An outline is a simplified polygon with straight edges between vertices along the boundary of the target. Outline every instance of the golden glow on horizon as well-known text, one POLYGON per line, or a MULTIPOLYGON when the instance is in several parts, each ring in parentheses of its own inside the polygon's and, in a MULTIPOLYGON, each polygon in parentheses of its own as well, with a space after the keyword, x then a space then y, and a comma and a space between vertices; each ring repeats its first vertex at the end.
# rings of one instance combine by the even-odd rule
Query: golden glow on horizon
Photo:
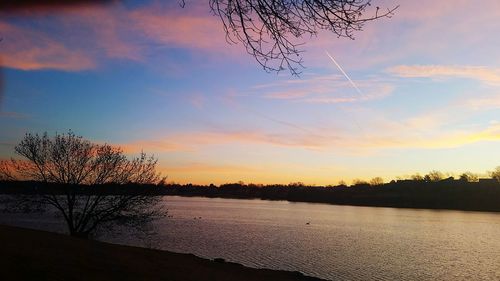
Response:
POLYGON ((112 5, 65 9, 54 13, 44 10, 4 15, 0 21, 0 61, 5 79, 5 97, 0 108, 0 158, 10 156, 5 151, 27 131, 73 130, 92 140, 112 141, 129 155, 143 151, 157 155, 164 174, 171 180, 183 183, 217 184, 241 181, 267 184, 296 182, 323 185, 382 176, 386 181, 417 172, 424 174, 433 169, 457 174, 468 170, 481 173, 496 166, 500 155, 500 58, 498 50, 500 39, 494 36, 499 28, 500 0, 484 1, 479 6, 470 1, 425 1, 404 1, 393 18, 370 24, 352 40, 343 40, 322 32, 305 44, 304 62, 307 67, 301 77, 263 74, 241 44, 228 46, 218 18, 211 15, 206 2, 194 1, 185 10, 172 3, 151 2, 139 5, 125 5, 120 1, 112 5), (330 61, 324 50, 332 53, 355 83, 353 87, 330 61))

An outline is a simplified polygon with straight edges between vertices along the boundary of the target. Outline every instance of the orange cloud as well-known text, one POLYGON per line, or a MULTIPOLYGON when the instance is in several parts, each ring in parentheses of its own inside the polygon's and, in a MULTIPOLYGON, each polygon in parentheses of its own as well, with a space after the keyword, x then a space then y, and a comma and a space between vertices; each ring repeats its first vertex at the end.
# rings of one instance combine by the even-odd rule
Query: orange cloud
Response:
POLYGON ((270 145, 286 147, 299 147, 307 149, 319 149, 325 146, 333 138, 325 138, 319 135, 266 133, 255 131, 253 132, 249 131, 245 132, 231 131, 229 132, 217 132, 185 133, 173 134, 165 137, 159 140, 143 140, 119 145, 125 152, 130 153, 138 152, 142 150, 147 152, 152 151, 156 152, 189 151, 194 151, 206 146, 215 145, 242 144, 251 144, 270 145))
POLYGON ((165 165, 160 167, 160 170, 164 171, 168 173, 194 173, 194 172, 198 173, 202 172, 211 173, 215 172, 220 173, 225 173, 246 172, 250 172, 258 170, 254 167, 252 167, 237 165, 212 164, 194 162, 196 163, 183 164, 179 165, 165 165))
POLYGON ((118 146, 122 148, 125 153, 136 153, 142 151, 149 152, 147 153, 156 152, 161 152, 180 151, 187 150, 187 147, 185 145, 166 139, 168 140, 143 140, 120 144, 118 146))
POLYGON ((408 141, 402 144, 402 147, 427 148, 433 149, 442 148, 452 148, 474 143, 478 142, 489 141, 500 141, 500 124, 494 124, 489 127, 485 129, 474 132, 467 132, 445 133, 441 135, 434 138, 430 138, 422 140, 418 140, 408 141))
POLYGON ((0 29, 3 39, 0 50, 0 65, 4 67, 14 68, 24 70, 49 69, 55 69, 69 71, 77 71, 89 69, 95 67, 95 61, 81 51, 67 48, 64 45, 49 38, 43 33, 18 27, 2 22, 0 22, 0 29))
POLYGON ((322 131, 311 129, 315 133, 269 133, 256 131, 250 132, 209 132, 174 134, 155 140, 144 140, 119 145, 128 153, 136 153, 142 150, 149 153, 174 152, 188 153, 206 150, 211 146, 224 145, 248 145, 271 146, 286 148, 290 147, 316 151, 339 151, 356 154, 360 152, 376 151, 380 149, 409 148, 417 148, 429 149, 458 147, 467 144, 484 141, 500 141, 500 124, 494 123, 489 128, 472 131, 448 131, 444 130, 436 133, 416 131, 410 126, 392 126, 393 130, 388 132, 376 130, 353 133, 333 133, 323 129, 322 131))

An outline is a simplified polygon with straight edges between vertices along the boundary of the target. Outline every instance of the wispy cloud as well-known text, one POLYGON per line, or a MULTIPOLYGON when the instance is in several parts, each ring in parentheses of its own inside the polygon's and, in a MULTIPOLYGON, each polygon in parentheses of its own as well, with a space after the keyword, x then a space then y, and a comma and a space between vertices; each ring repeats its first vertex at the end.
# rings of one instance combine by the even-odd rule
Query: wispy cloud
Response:
POLYGON ((405 1, 389 0, 377 4, 383 7, 401 5, 390 19, 382 19, 364 26, 363 31, 354 33, 355 40, 345 40, 336 37, 329 32, 321 32, 317 38, 310 39, 305 46, 307 52, 303 54, 307 67, 316 66, 324 67, 330 63, 324 59, 324 50, 334 50, 335 58, 342 61, 342 66, 351 69, 367 69, 371 67, 384 67, 407 61, 432 62, 436 64, 475 64, 495 66, 500 62, 500 57, 498 53, 498 37, 491 35, 497 33, 498 28, 497 20, 500 15, 500 2, 495 0, 485 0, 479 5, 467 0, 447 1, 424 0, 416 1, 405 1))
POLYGON ((0 43, 0 65, 4 67, 14 68, 24 70, 51 69, 55 69, 67 71, 77 71, 90 69, 96 66, 94 60, 82 51, 68 48, 61 43, 49 38, 45 33, 15 26, 4 22, 0 22, 0 31, 3 39, 0 43))
POLYGON ((317 75, 306 77, 299 80, 286 80, 276 83, 253 86, 255 93, 267 99, 285 100, 297 102, 316 103, 326 103, 330 104, 343 103, 365 102, 385 98, 392 94, 394 87, 391 83, 378 80, 379 79, 366 79, 357 81, 356 88, 354 92, 351 84, 339 75, 317 75), (359 89, 363 89, 363 94, 359 94, 359 89))
POLYGON ((207 9, 201 10, 201 4, 192 4, 189 8, 182 9, 176 3, 166 5, 152 4, 135 9, 126 8, 123 4, 117 3, 113 5, 90 5, 62 8, 56 12, 42 9, 22 12, 14 15, 6 15, 0 23, 0 30, 3 40, 0 44, 1 66, 25 70, 52 69, 67 71, 77 71, 91 69, 107 63, 111 59, 124 59, 140 62, 161 51, 176 48, 182 48, 195 54, 200 53, 200 61, 216 53, 218 58, 229 55, 236 59, 243 54, 242 49, 229 48, 217 18, 211 15, 207 9), (17 25, 18 22, 9 20, 22 18, 27 22, 34 22, 30 25, 17 25), (51 18, 43 21, 41 27, 36 20, 40 17, 51 18), (40 31, 51 29, 50 33, 40 31))
POLYGON ((318 96, 305 99, 306 102, 313 103, 323 103, 330 104, 345 103, 364 102, 382 99, 387 97, 391 95, 394 89, 393 85, 384 84, 386 85, 378 85, 369 90, 361 96, 354 96, 334 97, 326 95, 318 96))
POLYGON ((158 10, 153 7, 149 7, 130 12, 129 16, 132 21, 132 28, 143 33, 147 37, 154 41, 163 43, 166 48, 179 47, 202 50, 217 50, 221 52, 228 51, 220 48, 225 46, 224 34, 221 31, 220 24, 217 19, 208 13, 204 14, 197 14, 189 13, 188 9, 175 10, 171 11, 162 9, 158 10))
POLYGON ((168 135, 158 139, 137 141, 119 145, 129 153, 136 153, 142 150, 146 152, 190 152, 205 151, 210 147, 224 145, 245 145, 272 146, 286 148, 297 148, 315 151, 340 151, 357 154, 361 151, 377 151, 381 149, 399 149, 403 148, 424 149, 452 148, 483 141, 500 141, 500 123, 492 122, 487 128, 477 128, 473 130, 450 130, 423 132, 416 132, 412 129, 403 126, 397 127, 394 131, 386 132, 371 131, 362 136, 355 134, 345 134, 322 133, 318 132, 313 134, 289 133, 271 133, 259 131, 236 132, 238 131, 198 132, 168 135))
POLYGON ((448 132, 438 133, 437 136, 419 140, 408 140, 405 142, 401 143, 401 147, 416 148, 428 148, 432 149, 447 148, 452 148, 474 143, 486 141, 500 141, 500 124, 490 124, 490 126, 486 128, 470 132, 471 131, 453 132, 448 132))
POLYGON ((235 144, 245 144, 270 145, 284 147, 292 147, 308 149, 319 149, 325 146, 329 142, 336 137, 325 137, 318 135, 279 133, 269 133, 258 131, 219 131, 217 132, 199 132, 181 133, 168 135, 160 139, 135 141, 130 143, 119 144, 126 152, 151 151, 167 152, 174 151, 194 151, 199 150, 207 146, 235 144))
POLYGON ((401 77, 408 78, 462 78, 473 79, 488 83, 496 84, 500 83, 500 69, 484 67, 485 66, 457 66, 435 65, 399 65, 387 69, 388 73, 401 77))
POLYGON ((156 140, 158 139, 148 140, 141 140, 118 144, 119 147, 123 149, 125 153, 136 153, 141 151, 150 152, 165 152, 180 151, 184 151, 188 150, 188 145, 180 143, 175 139, 171 139, 167 138, 168 139, 156 140))
POLYGON ((470 109, 477 110, 489 110, 500 109, 500 92, 494 92, 487 94, 477 94, 471 95, 468 98, 459 100, 455 103, 459 106, 470 109))
POLYGON ((163 170, 168 173, 172 172, 177 173, 193 173, 208 172, 213 173, 211 172, 224 173, 236 173, 257 171, 258 169, 254 167, 239 165, 216 164, 210 163, 193 162, 193 163, 182 164, 172 165, 162 165, 159 170, 163 170))

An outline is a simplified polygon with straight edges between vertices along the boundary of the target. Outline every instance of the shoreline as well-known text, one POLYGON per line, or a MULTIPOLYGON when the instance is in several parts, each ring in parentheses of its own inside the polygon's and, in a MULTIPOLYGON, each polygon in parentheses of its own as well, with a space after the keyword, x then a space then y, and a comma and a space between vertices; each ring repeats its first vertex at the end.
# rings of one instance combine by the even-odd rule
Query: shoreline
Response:
POLYGON ((437 206, 430 206, 425 207, 419 206, 412 206, 389 204, 365 203, 360 203, 358 204, 350 202, 333 202, 317 201, 313 200, 309 201, 301 200, 296 200, 273 198, 249 197, 243 197, 223 195, 211 195, 189 194, 167 194, 162 196, 183 197, 187 197, 216 199, 252 200, 279 201, 293 203, 298 203, 319 204, 339 206, 365 207, 384 208, 404 209, 415 210, 449 211, 473 212, 484 213, 493 213, 497 214, 500 213, 500 209, 492 209, 470 208, 471 209, 463 208, 453 208, 437 206))
POLYGON ((281 270, 261 269, 246 267, 237 263, 227 262, 222 259, 209 260, 194 255, 137 247, 114 244, 90 240, 84 240, 61 234, 38 230, 10 226, 0 225, 0 239, 4 241, 0 249, 0 262, 5 269, 0 272, 0 280, 103 280, 173 280, 200 280, 275 280, 280 281, 295 280, 320 281, 324 279, 306 276, 301 273, 281 270))
POLYGON ((194 195, 165 195, 163 196, 178 197, 184 198, 187 197, 197 198, 220 199, 248 200, 278 201, 281 202, 296 203, 319 204, 325 205, 342 206, 358 207, 377 208, 386 208, 399 209, 418 210, 441 211, 450 211, 467 212, 488 213, 499 214, 500 210, 474 210, 443 208, 437 207, 429 208, 419 207, 415 207, 384 205, 377 205, 361 204, 357 205, 350 203, 334 203, 315 201, 290 200, 286 199, 259 198, 257 197, 246 198, 240 197, 214 196, 194 195))

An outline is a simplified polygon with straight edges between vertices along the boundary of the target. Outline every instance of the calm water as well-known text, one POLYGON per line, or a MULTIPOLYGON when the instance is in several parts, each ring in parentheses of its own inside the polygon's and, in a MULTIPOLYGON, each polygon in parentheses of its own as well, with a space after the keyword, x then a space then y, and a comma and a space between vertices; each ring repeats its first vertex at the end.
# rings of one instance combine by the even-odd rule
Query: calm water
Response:
MULTIPOLYGON (((418 210, 345 206, 277 201, 165 197, 171 217, 156 223, 157 233, 146 241, 123 234, 109 240, 122 243, 160 248, 173 251, 189 253, 208 258, 220 257, 249 266, 302 271, 308 275, 334 280, 500 280, 500 214, 471 212, 418 210)), ((44 221, 44 228, 48 228, 49 221, 44 221)))

